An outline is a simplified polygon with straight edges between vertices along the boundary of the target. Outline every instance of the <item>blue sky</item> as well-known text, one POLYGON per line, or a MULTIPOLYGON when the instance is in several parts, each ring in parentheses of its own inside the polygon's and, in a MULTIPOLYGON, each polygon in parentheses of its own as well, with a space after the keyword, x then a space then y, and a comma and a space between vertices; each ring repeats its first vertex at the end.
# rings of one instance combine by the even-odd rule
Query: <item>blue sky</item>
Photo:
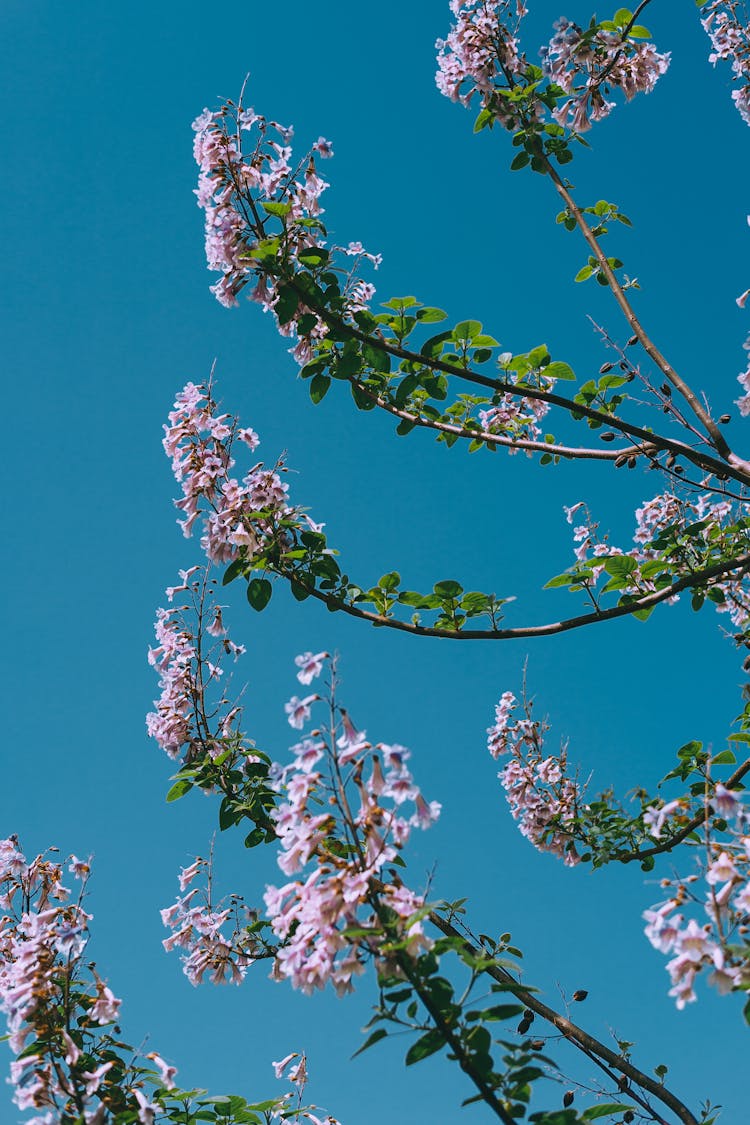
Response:
MULTIPOLYGON (((626 337, 605 291, 571 283, 585 256, 581 242, 555 225, 556 199, 540 176, 507 173, 511 146, 499 132, 471 137, 472 116, 440 97, 434 86, 434 40, 450 26, 447 3, 417 3, 236 5, 216 16, 195 3, 4 2, 2 14, 6 202, 0 217, 4 255, 6 590, 4 785, 0 794, 2 832, 17 831, 32 854, 49 845, 93 857, 94 956, 124 1006, 125 1033, 175 1061, 185 1082, 264 1098, 275 1091, 270 1062, 296 1049, 309 1051, 313 1098, 349 1125, 445 1120, 469 1090, 438 1060, 404 1072, 404 1043, 349 1061, 373 1000, 366 983, 347 1002, 297 996, 267 980, 260 965, 240 990, 190 988, 175 957, 163 954, 158 909, 174 900, 177 869, 208 846, 217 813, 212 801, 196 797, 165 807, 169 764, 147 740, 143 721, 157 688, 145 656, 162 590, 198 556, 174 523, 173 482, 160 445, 162 423, 180 386, 204 379, 216 359, 218 394, 262 437, 261 456, 288 452, 294 499, 310 506, 363 584, 396 567, 412 589, 445 578, 519 597, 518 620, 542 620, 573 608, 563 595, 541 594, 543 582, 573 560, 562 506, 584 498, 621 543, 630 535, 633 508, 656 489, 652 478, 577 465, 541 471, 524 459, 449 451, 419 432, 398 441, 387 417, 357 413, 344 389, 312 408, 283 342, 257 308, 220 309, 208 291, 189 124, 202 109, 238 92, 248 70, 250 104, 294 129, 300 148, 324 134, 337 153, 325 166, 327 221, 340 242, 358 239, 385 258, 376 280, 381 299, 406 293, 483 323, 511 352, 543 343, 583 374, 605 359, 586 315, 626 337)), ((574 1013, 595 1033, 629 1039, 644 1070, 666 1062, 674 1089, 694 1105, 707 1096, 726 1105, 726 1123, 737 1121, 745 1084, 735 1059, 744 1033, 739 1002, 707 994, 681 1014, 673 1009, 662 959, 643 938, 640 912, 660 897, 637 870, 571 871, 530 849, 511 823, 483 738, 499 694, 519 687, 526 657, 530 690, 595 786, 653 784, 670 766, 675 749, 692 737, 720 746, 740 705, 741 664, 710 613, 694 616, 686 605, 657 611, 646 627, 630 620, 537 643, 465 645, 375 631, 278 592, 262 617, 244 608, 237 589, 229 615, 234 638, 247 644, 248 732, 279 757, 290 741, 282 704, 295 691, 292 657, 304 649, 340 651, 347 707, 373 738, 408 744, 423 792, 444 804, 442 820, 411 852, 415 878, 436 863, 436 892, 449 898, 468 895, 478 929, 511 933, 525 952, 526 976, 551 999, 587 987, 591 998, 574 1013)), ((689 382, 708 393, 717 413, 732 408, 748 325, 733 299, 747 287, 747 131, 730 103, 728 74, 707 64, 708 45, 692 7, 654 2, 647 23, 674 63, 653 94, 616 110, 569 172, 582 200, 615 200, 636 224, 610 243, 643 287, 635 301, 649 331, 689 382)), ((272 871, 230 837, 219 842, 221 880, 257 899, 272 871)), ((558 4, 537 0, 529 17, 528 52, 548 39, 558 4)), ((590 9, 572 0, 564 14, 586 21, 590 9)), ((729 432, 741 450, 743 421, 735 414, 729 432)), ((8 1121, 18 1116, 1 1090, 8 1121)))

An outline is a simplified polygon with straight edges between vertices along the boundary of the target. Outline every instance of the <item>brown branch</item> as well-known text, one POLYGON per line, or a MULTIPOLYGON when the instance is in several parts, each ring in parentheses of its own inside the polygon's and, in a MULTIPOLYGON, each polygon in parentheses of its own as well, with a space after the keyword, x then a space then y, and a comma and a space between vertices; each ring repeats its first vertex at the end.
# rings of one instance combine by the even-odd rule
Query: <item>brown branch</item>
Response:
POLYGON ((639 455, 645 451, 639 446, 619 447, 611 449, 580 447, 572 447, 528 439, 507 437, 480 429, 471 429, 463 426, 436 421, 400 409, 359 382, 352 376, 347 380, 369 399, 379 408, 414 425, 431 429, 463 438, 482 441, 511 448, 542 452, 572 459, 584 459, 615 460, 620 457, 639 455))
MULTIPOLYGON (((670 852, 708 819, 708 809, 704 806, 700 813, 687 822, 680 830, 666 840, 650 847, 620 854, 615 857, 618 862, 627 863, 633 860, 640 860, 653 856, 670 852)), ((730 789, 740 781, 750 770, 750 759, 748 759, 726 780, 726 788, 730 789)))
POLYGON ((457 640, 508 640, 553 635, 619 617, 631 615, 640 610, 653 607, 682 591, 734 570, 744 573, 750 569, 750 552, 686 576, 663 589, 644 596, 631 603, 619 605, 556 622, 535 626, 485 630, 474 629, 452 630, 418 625, 362 609, 307 585, 294 573, 279 568, 275 572, 293 582, 313 597, 327 605, 329 609, 370 621, 375 627, 386 627, 416 635, 457 640))
POLYGON ((356 339, 392 356, 457 377, 463 380, 495 391, 543 401, 560 408, 571 414, 578 414, 618 430, 631 437, 636 438, 660 450, 683 457, 707 472, 730 477, 743 484, 750 484, 750 463, 736 458, 729 463, 694 449, 682 442, 665 437, 609 414, 594 409, 552 392, 532 387, 505 382, 444 361, 434 357, 427 357, 394 344, 380 336, 368 334, 325 309, 310 303, 309 299, 292 279, 285 278, 286 283, 296 290, 302 301, 328 324, 343 330, 356 339))
POLYGON ((712 439, 711 443, 722 458, 729 464, 748 472, 750 468, 750 463, 734 455, 723 434, 698 397, 666 359, 644 330, 597 239, 590 227, 584 215, 558 173, 547 157, 542 157, 545 167, 558 193, 564 201, 598 263, 601 271, 608 282, 617 303, 621 309, 632 331, 637 337, 646 352, 668 380, 687 402, 712 439))
MULTIPOLYGON (((564 1037, 586 1052, 597 1056, 618 1072, 635 1083, 669 1108, 684 1125, 698 1125, 696 1118, 681 1101, 659 1082, 642 1072, 623 1057, 538 999, 533 992, 528 991, 509 973, 499 966, 492 965, 483 970, 491 977, 502 984, 531 1010, 560 1031, 564 1037)), ((476 957, 486 956, 485 952, 474 945, 448 921, 432 910, 429 915, 431 923, 446 936, 461 939, 466 950, 476 957)))

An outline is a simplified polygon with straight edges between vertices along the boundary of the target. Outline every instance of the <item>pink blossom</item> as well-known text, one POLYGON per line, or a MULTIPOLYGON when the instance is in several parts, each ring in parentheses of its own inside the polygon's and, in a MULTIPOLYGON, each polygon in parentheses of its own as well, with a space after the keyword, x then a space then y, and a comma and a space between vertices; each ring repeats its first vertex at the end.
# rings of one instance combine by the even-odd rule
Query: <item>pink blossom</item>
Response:
POLYGON ((310 718, 311 712, 310 705, 320 698, 314 694, 301 699, 293 695, 289 702, 284 705, 285 712, 287 713, 289 724, 296 729, 301 729, 310 718))
POLYGON ((304 685, 310 684, 321 672, 325 662, 329 657, 328 652, 321 652, 314 655, 310 652, 307 652, 295 657, 295 663, 299 669, 297 676, 298 680, 304 685))

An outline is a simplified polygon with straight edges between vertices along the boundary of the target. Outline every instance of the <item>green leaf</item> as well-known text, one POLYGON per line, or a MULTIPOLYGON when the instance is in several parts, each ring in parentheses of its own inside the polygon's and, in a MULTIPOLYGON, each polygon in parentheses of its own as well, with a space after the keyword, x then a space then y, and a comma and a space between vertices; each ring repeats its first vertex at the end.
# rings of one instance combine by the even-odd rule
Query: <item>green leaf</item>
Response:
POLYGON ((168 791, 166 797, 166 802, 171 803, 180 799, 193 788, 193 784, 189 780, 183 779, 176 782, 168 791))
POLYGON ((351 1057, 355 1058, 377 1042, 386 1037, 388 1033, 386 1029, 380 1028, 372 1033, 351 1057))
POLYGON ((597 1119, 602 1117, 625 1112, 634 1108, 626 1104, 608 1103, 603 1103, 590 1107, 583 1111, 582 1117, 586 1121, 597 1119))
POLYGON ((651 33, 647 28, 641 25, 634 25, 629 32, 629 37, 634 38, 640 38, 647 39, 651 38, 651 33))
POLYGON ((443 349, 442 346, 444 342, 452 338, 452 333, 449 331, 444 331, 428 339, 422 346, 420 350, 421 355, 428 358, 439 356, 443 349))
POLYGON ((633 17, 633 12, 624 7, 617 10, 614 15, 613 19, 616 24, 621 27, 626 26, 633 17))
POLYGON ((222 586, 226 586, 236 578, 242 574, 245 564, 243 560, 239 559, 235 559, 227 568, 222 579, 222 586))
POLYGON ((278 217, 285 217, 291 210, 291 203, 271 202, 264 202, 262 205, 265 211, 269 214, 278 217))
POLYGON ((423 307, 416 312, 416 316, 418 321, 426 323, 435 323, 447 319, 447 313, 440 309, 433 307, 423 307))
POLYGON ((467 320, 457 324, 451 333, 451 337, 454 341, 471 342, 482 333, 482 324, 474 320, 467 320))
POLYGON ((478 1020, 487 1021, 493 1021, 511 1019, 521 1014, 524 1010, 524 1006, 516 1004, 503 1004, 494 1006, 490 1008, 479 1011, 474 1011, 467 1013, 466 1019, 472 1021, 478 1020))
POLYGON ((298 259, 303 265, 313 268, 319 267, 327 263, 330 256, 328 250, 321 247, 310 247, 299 252, 298 259))
POLYGON ((559 380, 575 380, 576 376, 569 364, 561 361, 554 361, 547 365, 544 370, 545 377, 553 378, 559 380))
POLYGON ((614 555, 606 558, 604 562, 604 568, 607 573, 616 578, 625 578, 632 574, 636 569, 637 565, 636 560, 630 556, 622 555, 614 555))
POLYGON ((510 169, 513 171, 519 170, 528 165, 530 161, 530 155, 525 151, 520 151, 513 159, 510 165, 510 169))
POLYGON ((405 1062, 407 1066, 411 1065, 431 1055, 441 1049, 444 1045, 444 1039, 441 1033, 435 1029, 431 1029, 419 1038, 409 1049, 406 1055, 405 1062))
POLYGON ((331 378, 326 374, 320 372, 312 378, 309 389, 311 401, 316 405, 320 403, 325 396, 331 384, 331 378))
POLYGON ((575 576, 571 574, 566 573, 556 576, 551 579, 544 585, 543 589, 564 587, 573 584, 576 580, 575 576))
POLYGON ((475 121, 473 131, 475 134, 481 131, 494 121, 494 115, 492 111, 484 107, 480 112, 475 121))
POLYGON ((440 598, 453 599, 459 599, 463 593, 463 587, 457 582, 453 580, 445 580, 435 584, 433 588, 435 594, 440 598))
POLYGON ((736 764, 736 758, 734 754, 731 750, 727 749, 722 751, 712 758, 712 764, 716 765, 731 764, 736 764))
POLYGON ((262 578, 253 578, 248 582, 247 593, 247 598, 249 603, 253 609, 259 612, 263 610, 270 600, 272 593, 272 584, 268 579, 262 578))
MULTIPOLYGON (((548 365, 549 357, 549 352, 546 344, 542 344, 532 349, 528 354, 528 361, 532 368, 548 365)), ((546 375, 546 366, 545 373, 546 375)))
POLYGON ((581 282, 589 279, 593 275, 594 271, 592 267, 588 265, 586 265, 579 270, 574 279, 575 282, 581 282))
POLYGON ((396 590, 400 583, 400 574, 394 571, 386 574, 381 577, 378 583, 380 588, 389 592, 396 590))

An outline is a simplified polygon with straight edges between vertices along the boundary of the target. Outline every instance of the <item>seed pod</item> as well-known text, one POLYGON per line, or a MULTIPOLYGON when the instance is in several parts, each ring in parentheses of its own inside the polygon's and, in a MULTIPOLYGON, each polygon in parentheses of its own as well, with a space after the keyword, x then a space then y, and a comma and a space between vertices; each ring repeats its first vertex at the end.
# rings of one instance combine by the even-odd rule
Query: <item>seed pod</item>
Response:
POLYGON ((572 999, 577 1002, 582 1002, 587 998, 588 994, 588 990, 576 990, 573 994, 572 999))
POLYGON ((628 1087, 628 1079, 626 1075, 621 1075, 618 1081, 618 1088, 621 1092, 625 1091, 628 1087))
POLYGON ((606 362, 600 367, 599 372, 600 374, 604 374, 612 370, 614 365, 610 362, 606 362))
POLYGON ((728 424, 731 420, 731 415, 727 414, 722 414, 719 419, 720 424, 728 424))
POLYGON ((569 1090, 564 1093, 563 1099, 563 1106, 566 1108, 570 1106, 574 1100, 574 1091, 569 1090))
POLYGON ((635 335, 628 340, 627 345, 628 346, 634 346, 639 342, 638 337, 635 335))
POLYGON ((531 1021, 527 1021, 524 1017, 519 1023, 517 1027, 517 1033, 521 1035, 525 1035, 528 1031, 531 1025, 531 1021))
POLYGON ((631 1110, 627 1110, 623 1116, 623 1121, 628 1125, 635 1120, 634 1114, 631 1110))
POLYGON ((614 441, 616 436, 614 432, 610 431, 607 431, 600 434, 600 440, 607 442, 614 441))
POLYGON ((544 1046, 544 1039, 535 1039, 530 1042, 531 1049, 535 1051, 541 1051, 544 1046))
POLYGON ((628 459, 627 455, 621 455, 616 458, 613 465, 617 468, 622 467, 626 463, 628 459))
POLYGON ((637 459, 634 455, 628 458, 627 464, 629 469, 635 468, 637 463, 637 459))

